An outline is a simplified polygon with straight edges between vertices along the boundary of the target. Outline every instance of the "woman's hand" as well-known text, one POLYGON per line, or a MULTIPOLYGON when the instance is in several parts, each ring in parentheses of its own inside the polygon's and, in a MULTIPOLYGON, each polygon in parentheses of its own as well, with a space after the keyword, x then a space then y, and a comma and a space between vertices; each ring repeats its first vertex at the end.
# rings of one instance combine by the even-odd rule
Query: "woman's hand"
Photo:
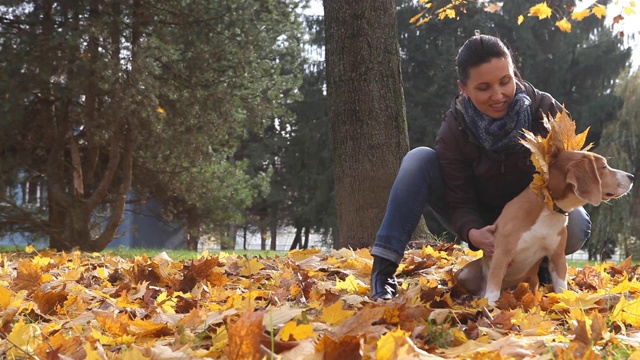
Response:
POLYGON ((471 229, 468 234, 468 238, 471 244, 484 251, 483 252, 488 255, 493 255, 494 249, 494 245, 495 241, 494 234, 496 229, 496 225, 489 225, 479 229, 471 229))

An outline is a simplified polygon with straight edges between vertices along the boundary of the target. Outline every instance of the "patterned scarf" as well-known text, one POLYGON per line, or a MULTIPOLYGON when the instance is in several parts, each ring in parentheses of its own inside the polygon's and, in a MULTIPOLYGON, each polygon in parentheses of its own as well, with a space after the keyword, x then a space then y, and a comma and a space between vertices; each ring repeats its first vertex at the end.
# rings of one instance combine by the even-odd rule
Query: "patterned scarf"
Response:
POLYGON ((517 150, 519 146, 519 141, 523 129, 531 130, 531 115, 530 108, 531 100, 524 90, 517 86, 514 98, 505 116, 499 119, 494 119, 480 112, 468 97, 465 97, 463 103, 463 111, 466 123, 468 127, 485 149, 494 154, 505 152, 512 152, 517 150))

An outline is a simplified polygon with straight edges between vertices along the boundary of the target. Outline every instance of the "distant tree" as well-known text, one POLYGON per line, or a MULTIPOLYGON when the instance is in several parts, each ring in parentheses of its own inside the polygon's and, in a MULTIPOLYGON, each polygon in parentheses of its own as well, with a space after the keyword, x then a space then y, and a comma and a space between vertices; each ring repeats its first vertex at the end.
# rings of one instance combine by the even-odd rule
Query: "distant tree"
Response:
MULTIPOLYGON (((594 223, 592 235, 586 246, 590 260, 603 260, 601 256, 607 252, 613 253, 618 246, 622 247, 622 254, 636 258, 640 256, 640 205, 640 197, 638 188, 634 187, 628 195, 620 199, 610 200, 611 206, 604 204, 590 210, 592 219, 594 223)), ((608 123, 605 127, 601 139, 601 145, 598 149, 600 153, 608 158, 608 162, 611 166, 633 174, 637 177, 640 172, 640 124, 638 120, 640 116, 640 109, 637 105, 640 101, 640 75, 637 71, 630 75, 624 74, 621 78, 621 83, 616 92, 623 98, 624 105, 617 114, 617 121, 608 123)))
POLYGON ((282 55, 299 46, 299 1, 206 1, 200 0, 155 2, 140 0, 74 2, 49 0, 45 1, 16 1, 0 8, 0 61, 3 65, 0 81, 2 98, 0 132, 0 172, 3 184, 11 188, 24 173, 27 177, 40 176, 46 181, 46 213, 28 217, 31 212, 9 194, 2 193, 0 201, 11 208, 0 217, 0 227, 11 226, 12 231, 36 231, 49 237, 51 247, 64 251, 76 247, 90 251, 101 250, 111 241, 119 226, 130 189, 134 187, 141 199, 156 197, 167 206, 167 215, 188 221, 194 233, 206 225, 224 223, 239 217, 268 177, 251 178, 245 173, 246 161, 231 161, 238 145, 250 130, 259 131, 282 113, 298 81, 296 73, 283 73, 282 55), (22 214, 24 222, 17 224, 5 220, 22 214))

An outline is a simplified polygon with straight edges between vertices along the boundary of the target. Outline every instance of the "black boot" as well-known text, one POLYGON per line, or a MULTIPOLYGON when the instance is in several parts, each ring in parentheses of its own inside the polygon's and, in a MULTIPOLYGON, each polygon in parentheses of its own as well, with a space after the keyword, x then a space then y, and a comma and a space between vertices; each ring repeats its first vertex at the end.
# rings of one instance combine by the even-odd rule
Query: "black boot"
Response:
POLYGON ((371 277, 371 292, 373 300, 381 299, 386 300, 390 300, 397 295, 397 291, 398 287, 396 278, 394 276, 398 266, 399 265, 390 260, 374 255, 374 259, 371 277))
POLYGON ((538 272, 539 283, 543 286, 544 286, 548 285, 553 283, 551 276, 549 268, 549 261, 548 257, 545 257, 539 267, 538 272))

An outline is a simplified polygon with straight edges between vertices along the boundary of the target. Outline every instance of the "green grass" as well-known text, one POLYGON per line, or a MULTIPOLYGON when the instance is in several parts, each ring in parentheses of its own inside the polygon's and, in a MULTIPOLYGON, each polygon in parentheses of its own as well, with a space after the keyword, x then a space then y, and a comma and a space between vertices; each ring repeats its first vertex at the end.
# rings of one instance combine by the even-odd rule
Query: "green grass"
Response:
MULTIPOLYGON (((166 250, 162 249, 132 248, 128 248, 120 247, 122 248, 106 249, 101 253, 113 255, 128 259, 145 254, 150 257, 153 257, 165 251, 171 259, 176 261, 194 259, 198 257, 201 253, 199 252, 183 249, 166 250)), ((282 256, 287 253, 283 251, 277 251, 267 250, 263 251, 259 250, 226 250, 222 251, 214 250, 210 250, 209 254, 216 254, 220 252, 233 253, 241 255, 251 256, 273 257, 277 255, 282 256)))
MULTIPOLYGON (((105 249, 100 253, 107 254, 121 257, 125 259, 130 259, 139 256, 145 255, 153 257, 165 251, 172 260, 177 261, 195 259, 202 253, 184 249, 166 249, 144 248, 133 248, 119 247, 105 249)), ((234 253, 240 255, 245 255, 249 257, 257 256, 266 257, 285 256, 287 252, 283 251, 262 250, 224 250, 229 254, 234 253)), ((11 253, 15 254, 24 252, 26 248, 14 246, 0 246, 0 253, 11 253)), ((35 246, 36 250, 42 250, 48 248, 42 245, 35 246)), ((221 252, 220 250, 210 250, 209 253, 214 255, 221 252)))

